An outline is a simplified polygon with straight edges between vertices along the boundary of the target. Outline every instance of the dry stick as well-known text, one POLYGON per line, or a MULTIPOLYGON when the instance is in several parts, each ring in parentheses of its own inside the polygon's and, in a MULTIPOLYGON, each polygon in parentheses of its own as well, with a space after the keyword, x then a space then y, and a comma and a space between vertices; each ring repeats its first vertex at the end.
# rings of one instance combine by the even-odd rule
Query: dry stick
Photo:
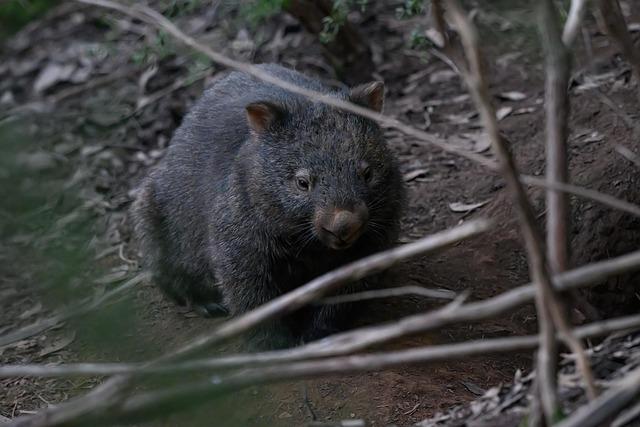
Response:
MULTIPOLYGON (((217 344, 240 334, 264 322, 300 308, 345 283, 358 280, 386 269, 406 259, 442 248, 487 231, 493 224, 487 220, 481 219, 466 223, 452 229, 438 233, 408 244, 366 257, 329 272, 288 293, 284 294, 253 310, 226 322, 209 334, 195 340, 165 355, 146 363, 145 366, 150 366, 185 356, 207 346, 217 344)), ((27 426, 48 426, 61 425, 85 417, 89 413, 109 410, 112 406, 122 403, 126 396, 122 393, 122 389, 131 383, 131 376, 116 376, 97 387, 85 396, 40 412, 31 417, 17 419, 14 425, 27 426), (101 399, 106 402, 100 403, 101 399)))
POLYGON ((615 149, 618 153, 636 166, 640 168, 640 157, 631 150, 628 148, 622 145, 617 145, 616 144, 615 149))
POLYGON ((636 403, 636 404, 620 413, 611 424, 611 427, 621 427, 630 426, 632 421, 636 420, 636 421, 640 419, 640 401, 636 403))
MULTIPOLYGON (((147 366, 143 363, 79 363, 51 366, 39 364, 25 365, 0 365, 0 378, 7 377, 65 377, 125 374, 136 372, 143 372, 147 374, 173 374, 210 371, 222 368, 246 368, 271 367, 292 362, 306 361, 307 359, 278 358, 272 357, 281 354, 285 355, 289 351, 277 351, 277 352, 250 354, 234 356, 224 356, 220 358, 208 358, 155 366, 147 366)), ((488 339, 435 346, 429 346, 429 351, 420 348, 421 361, 435 361, 429 358, 435 356, 440 357, 463 357, 473 354, 482 354, 481 349, 474 353, 479 342, 483 343, 485 351, 492 351, 506 342, 511 351, 524 349, 513 345, 524 342, 532 348, 538 345, 538 336, 512 337, 495 340, 488 339)), ((576 336, 583 338, 592 338, 622 331, 633 330, 640 327, 640 314, 595 322, 576 329, 576 336)), ((413 350, 402 350, 402 355, 413 350)), ((386 351, 377 354, 391 354, 386 351)), ((342 356, 337 353, 331 356, 342 356)))
POLYGON ((528 175, 520 175, 520 181, 525 184, 543 188, 561 191, 595 201, 607 206, 629 213, 636 216, 640 216, 640 206, 622 200, 608 194, 601 193, 594 190, 567 183, 547 183, 544 179, 528 175))
POLYGON ((622 54, 629 63, 636 78, 637 83, 640 88, 640 54, 638 54, 631 37, 618 0, 598 0, 599 12, 599 17, 601 22, 610 38, 617 44, 622 52, 622 54))
MULTIPOLYGON (((539 32, 546 58, 545 101, 546 135, 546 181, 553 183, 568 183, 567 125, 569 117, 569 103, 567 93, 570 74, 570 53, 564 44, 561 37, 557 11, 550 0, 542 0, 537 3, 539 32)), ((567 271, 569 263, 569 239, 568 235, 569 221, 569 207, 566 193, 555 190, 547 190, 547 241, 548 258, 551 269, 556 273, 567 271)))
POLYGON ((611 388, 595 400, 577 410, 568 418, 557 424, 556 427, 597 427, 606 425, 623 409, 630 404, 637 400, 640 395, 640 368, 636 368, 633 372, 627 373, 617 386, 611 388))
POLYGON ((535 215, 524 189, 519 180, 517 169, 503 138, 499 134, 497 120, 485 76, 484 66, 480 52, 477 33, 456 0, 449 0, 450 12, 461 38, 461 42, 467 57, 468 67, 463 74, 472 94, 475 103, 480 112, 482 121, 499 160, 503 176, 512 195, 519 215, 527 252, 530 272, 533 280, 537 285, 536 303, 541 336, 541 344, 538 354, 540 377, 540 393, 547 423, 551 424, 556 413, 557 401, 555 382, 555 337, 554 326, 558 327, 559 332, 567 344, 576 355, 590 395, 595 394, 595 388, 593 384, 593 377, 580 341, 573 336, 570 324, 554 290, 547 264, 542 236, 537 226, 535 215))
POLYGON ((587 0, 572 0, 569 13, 563 30, 562 41, 565 46, 570 47, 574 42, 580 29, 586 10, 587 0))
POLYGON ((332 305, 374 299, 413 295, 426 298, 450 300, 454 300, 457 296, 455 292, 445 289, 438 289, 426 288, 419 286, 404 286, 393 288, 373 290, 329 297, 319 300, 318 304, 332 305))
MULTIPOLYGON (((212 50, 181 31, 177 27, 158 12, 148 7, 140 5, 126 6, 110 0, 74 0, 78 2, 110 9, 141 20, 161 30, 165 31, 189 47, 205 55, 214 62, 236 70, 244 72, 264 81, 289 91, 348 112, 373 120, 386 127, 396 129, 411 137, 447 152, 458 155, 475 162, 494 172, 498 171, 498 167, 494 161, 473 152, 458 148, 442 139, 434 135, 405 124, 396 119, 329 95, 303 88, 274 76, 253 65, 234 60, 212 50)), ((640 212, 640 207, 623 201, 616 206, 610 203, 611 197, 593 190, 583 189, 579 193, 575 191, 581 187, 569 186, 559 186, 560 191, 565 191, 603 203, 617 209, 621 206, 625 206, 624 210, 640 212)), ((524 175, 522 179, 527 179, 531 185, 543 188, 549 188, 549 183, 524 175)))
MULTIPOLYGON (((458 359, 488 354, 529 350, 539 345, 539 336, 527 336, 476 340, 446 345, 421 347, 404 350, 338 357, 257 368, 253 368, 223 376, 213 375, 203 381, 199 381, 162 390, 144 393, 130 397, 117 411, 109 414, 93 414, 94 422, 107 424, 114 419, 130 422, 146 420, 158 416, 158 412, 169 410, 182 411, 203 403, 229 392, 253 385, 311 378, 321 376, 373 371, 396 366, 417 363, 423 364, 446 360, 458 359)), ((640 327, 640 314, 596 323, 576 328, 576 335, 582 338, 594 337, 620 330, 640 327)))

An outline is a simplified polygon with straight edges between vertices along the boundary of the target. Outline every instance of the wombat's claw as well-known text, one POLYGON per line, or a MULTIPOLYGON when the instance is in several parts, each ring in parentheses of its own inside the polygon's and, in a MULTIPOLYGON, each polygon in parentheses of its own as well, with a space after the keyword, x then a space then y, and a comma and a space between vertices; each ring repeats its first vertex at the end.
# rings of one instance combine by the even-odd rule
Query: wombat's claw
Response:
POLYGON ((219 303, 211 302, 210 303, 196 304, 193 306, 193 310, 200 315, 204 317, 214 318, 215 317, 225 317, 229 315, 229 311, 226 307, 219 303))

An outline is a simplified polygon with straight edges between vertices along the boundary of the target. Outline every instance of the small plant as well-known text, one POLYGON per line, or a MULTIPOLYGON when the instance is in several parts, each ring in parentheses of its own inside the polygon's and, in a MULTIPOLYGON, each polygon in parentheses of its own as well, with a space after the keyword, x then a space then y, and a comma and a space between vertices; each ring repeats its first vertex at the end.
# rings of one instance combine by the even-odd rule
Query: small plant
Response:
POLYGON ((359 8, 363 13, 370 2, 367 0, 334 0, 331 15, 324 17, 322 21, 323 23, 323 28, 319 35, 320 42, 325 44, 330 43, 335 40, 338 33, 346 21, 349 13, 354 8, 359 8))
POLYGON ((404 6, 396 8, 396 16, 400 19, 407 19, 418 15, 423 13, 425 9, 424 0, 405 0, 404 6))
POLYGON ((58 4, 57 0, 10 0, 8 1, 0 1, 0 39, 1 39, 17 31, 23 26, 35 18, 42 15, 50 8, 58 4))
POLYGON ((246 18, 250 24, 255 26, 264 20, 284 10, 287 6, 290 0, 249 0, 251 1, 243 2, 240 11, 240 15, 246 18))

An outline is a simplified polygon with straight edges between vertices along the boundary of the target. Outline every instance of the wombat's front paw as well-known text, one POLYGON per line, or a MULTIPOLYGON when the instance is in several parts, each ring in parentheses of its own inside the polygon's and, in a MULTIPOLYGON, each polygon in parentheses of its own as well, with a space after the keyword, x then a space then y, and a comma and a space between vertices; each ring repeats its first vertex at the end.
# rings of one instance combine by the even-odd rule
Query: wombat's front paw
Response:
POLYGON ((211 318, 220 317, 225 317, 229 315, 229 310, 223 305, 219 303, 213 302, 207 302, 209 303, 194 304, 193 309, 196 313, 203 317, 211 318))

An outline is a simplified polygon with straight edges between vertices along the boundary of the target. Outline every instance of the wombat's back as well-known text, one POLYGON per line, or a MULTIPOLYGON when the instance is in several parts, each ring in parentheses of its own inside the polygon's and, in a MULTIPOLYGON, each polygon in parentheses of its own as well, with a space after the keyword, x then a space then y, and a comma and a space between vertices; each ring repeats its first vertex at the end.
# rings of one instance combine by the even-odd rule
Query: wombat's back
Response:
MULTIPOLYGON (((210 211, 212 194, 226 194, 230 184, 229 180, 238 151, 249 136, 245 106, 251 103, 268 101, 287 105, 291 112, 298 110, 311 101, 240 72, 232 72, 207 89, 184 119, 174 135, 163 159, 142 184, 139 195, 132 209, 133 222, 147 262, 154 269, 169 264, 198 275, 206 275, 209 266, 207 257, 208 223, 207 215, 216 214, 210 211)), ((257 65, 261 70, 302 87, 325 93, 331 90, 320 83, 297 72, 274 64, 257 65)))

